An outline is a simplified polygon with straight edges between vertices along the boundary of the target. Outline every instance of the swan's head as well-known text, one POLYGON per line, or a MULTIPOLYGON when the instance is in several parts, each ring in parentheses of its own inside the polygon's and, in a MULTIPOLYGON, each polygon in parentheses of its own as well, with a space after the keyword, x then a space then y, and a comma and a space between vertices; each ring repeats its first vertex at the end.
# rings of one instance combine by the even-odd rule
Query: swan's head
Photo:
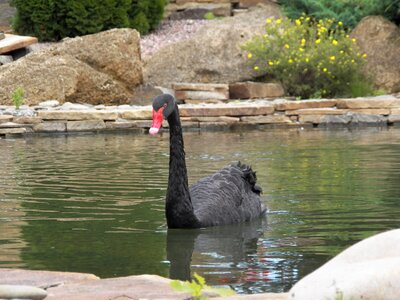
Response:
POLYGON ((150 135, 154 135, 158 133, 162 125, 163 119, 167 119, 170 114, 174 111, 175 107, 175 100, 173 96, 169 94, 164 94, 154 97, 152 107, 153 105, 153 114, 152 119, 153 119, 151 127, 149 131, 150 135))

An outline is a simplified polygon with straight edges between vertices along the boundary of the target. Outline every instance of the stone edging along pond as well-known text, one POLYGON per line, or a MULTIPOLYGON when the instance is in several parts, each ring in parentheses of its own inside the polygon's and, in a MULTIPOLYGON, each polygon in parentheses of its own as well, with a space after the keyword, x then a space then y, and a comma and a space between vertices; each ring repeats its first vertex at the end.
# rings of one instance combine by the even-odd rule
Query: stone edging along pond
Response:
MULTIPOLYGON (((233 100, 226 103, 208 104, 183 104, 179 106, 183 126, 185 130, 221 130, 237 128, 284 127, 317 127, 366 125, 381 126, 390 126, 400 122, 400 98, 392 95, 367 98, 341 99, 307 100, 287 100, 283 99, 267 100, 233 100)), ((23 106, 18 110, 10 106, 0 106, 0 136, 27 136, 38 133, 61 133, 65 134, 81 132, 113 132, 124 131, 143 132, 150 127, 152 115, 151 106, 132 106, 128 105, 112 106, 92 106, 80 104, 65 103, 60 106, 57 101, 46 101, 34 107, 23 106)))

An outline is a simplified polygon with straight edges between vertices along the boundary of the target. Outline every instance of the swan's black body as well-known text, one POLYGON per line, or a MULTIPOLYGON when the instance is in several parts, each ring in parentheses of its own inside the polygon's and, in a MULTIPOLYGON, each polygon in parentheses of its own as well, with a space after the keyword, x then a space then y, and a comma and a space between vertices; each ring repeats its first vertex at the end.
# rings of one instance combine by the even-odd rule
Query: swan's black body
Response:
POLYGON ((189 188, 187 174, 183 139, 178 107, 172 95, 165 94, 155 98, 153 102, 153 108, 156 112, 163 107, 163 116, 168 119, 170 134, 170 154, 168 188, 166 198, 166 220, 169 228, 196 228, 238 223, 251 220, 261 215, 265 210, 260 197, 261 189, 256 184, 256 175, 249 166, 239 163, 228 166, 214 174, 200 180, 189 188))

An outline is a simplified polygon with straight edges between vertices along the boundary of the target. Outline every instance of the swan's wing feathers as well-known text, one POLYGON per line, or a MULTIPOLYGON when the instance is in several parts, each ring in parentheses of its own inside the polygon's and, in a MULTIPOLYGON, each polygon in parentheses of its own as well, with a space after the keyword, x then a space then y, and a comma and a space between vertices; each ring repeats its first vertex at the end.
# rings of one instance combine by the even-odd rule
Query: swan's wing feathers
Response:
POLYGON ((225 224, 242 222, 253 218, 261 213, 260 188, 255 185, 256 181, 255 173, 248 166, 238 163, 224 168, 214 174, 204 178, 191 186, 190 191, 191 198, 196 216, 199 218, 202 224, 213 225, 219 225, 215 222, 222 222, 225 224))

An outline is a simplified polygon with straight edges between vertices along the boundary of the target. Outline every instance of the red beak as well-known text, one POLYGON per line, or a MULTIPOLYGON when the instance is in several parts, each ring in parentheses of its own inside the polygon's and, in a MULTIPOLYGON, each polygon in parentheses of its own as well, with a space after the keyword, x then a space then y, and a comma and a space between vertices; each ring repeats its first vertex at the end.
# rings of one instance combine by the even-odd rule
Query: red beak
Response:
POLYGON ((153 112, 152 119, 153 119, 151 127, 149 131, 150 134, 153 135, 157 134, 159 131, 162 125, 163 119, 163 112, 164 108, 162 107, 157 111, 156 112, 153 108, 153 112))

